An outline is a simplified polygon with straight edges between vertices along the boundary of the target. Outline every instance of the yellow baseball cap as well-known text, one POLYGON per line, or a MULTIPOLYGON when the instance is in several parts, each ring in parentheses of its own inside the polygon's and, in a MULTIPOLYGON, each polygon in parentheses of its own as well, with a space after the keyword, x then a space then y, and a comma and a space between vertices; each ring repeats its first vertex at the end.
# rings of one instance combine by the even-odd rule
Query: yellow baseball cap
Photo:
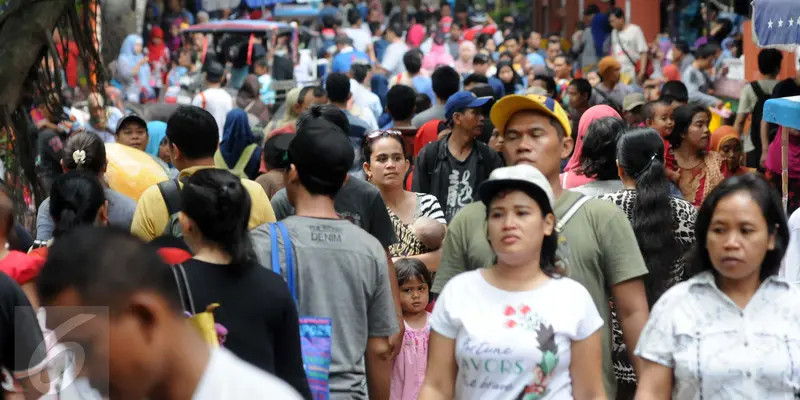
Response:
POLYGON ((560 123, 564 130, 567 137, 571 136, 572 130, 568 115, 557 101, 547 96, 530 94, 531 95, 512 95, 503 97, 495 103, 490 112, 490 118, 495 128, 502 133, 505 129, 508 122, 512 115, 523 110, 532 110, 539 111, 552 117, 560 123))

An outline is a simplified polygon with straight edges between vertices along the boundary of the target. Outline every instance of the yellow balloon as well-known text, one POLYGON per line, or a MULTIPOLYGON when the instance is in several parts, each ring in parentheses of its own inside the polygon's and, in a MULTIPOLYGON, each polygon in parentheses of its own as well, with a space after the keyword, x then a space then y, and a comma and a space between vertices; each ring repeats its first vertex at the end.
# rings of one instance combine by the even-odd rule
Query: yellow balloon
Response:
POLYGON ((106 143, 106 148, 108 167, 105 175, 111 189, 123 194, 137 201, 141 194, 149 187, 168 179, 166 172, 162 166, 150 155, 135 148, 115 143, 106 143))

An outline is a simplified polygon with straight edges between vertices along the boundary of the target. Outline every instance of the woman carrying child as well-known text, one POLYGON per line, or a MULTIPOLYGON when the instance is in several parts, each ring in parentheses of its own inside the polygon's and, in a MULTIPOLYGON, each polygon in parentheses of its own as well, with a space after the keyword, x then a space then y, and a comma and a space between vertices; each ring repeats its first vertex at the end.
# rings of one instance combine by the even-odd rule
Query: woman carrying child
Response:
POLYGON ((404 180, 410 165, 405 152, 402 134, 394 130, 378 130, 369 134, 364 142, 362 149, 365 162, 363 167, 368 179, 378 188, 387 207, 398 241, 389 248, 392 257, 410 257, 422 261, 430 272, 435 272, 438 267, 441 254, 440 247, 444 237, 446 220, 436 197, 429 194, 411 192, 404 189, 404 180))

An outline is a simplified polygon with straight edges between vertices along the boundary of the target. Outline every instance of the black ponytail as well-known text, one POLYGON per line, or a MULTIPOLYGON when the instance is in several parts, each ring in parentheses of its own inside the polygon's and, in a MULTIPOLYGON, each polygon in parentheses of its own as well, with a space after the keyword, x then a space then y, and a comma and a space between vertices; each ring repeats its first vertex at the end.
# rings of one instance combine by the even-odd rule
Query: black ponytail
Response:
POLYGON ((636 180, 636 197, 633 205, 632 224, 637 241, 649 271, 646 281, 646 290, 650 307, 668 288, 673 280, 673 269, 676 262, 682 255, 682 249, 676 240, 673 228, 677 222, 673 220, 669 182, 666 177, 665 171, 663 138, 653 129, 636 129, 622 136, 618 142, 617 153, 619 165, 626 175, 636 180))
POLYGON ((251 210, 251 200, 249 194, 242 184, 240 179, 226 170, 210 168, 201 170, 192 175, 182 190, 183 213, 196 224, 204 239, 217 244, 232 257, 231 264, 241 264, 252 259, 252 246, 247 228, 251 210))
POLYGON ((53 183, 50 195, 50 213, 55 223, 53 237, 57 238, 81 225, 93 225, 96 221, 98 212, 106 201, 103 187, 95 174, 86 170, 76 170, 67 172, 57 178, 53 183))

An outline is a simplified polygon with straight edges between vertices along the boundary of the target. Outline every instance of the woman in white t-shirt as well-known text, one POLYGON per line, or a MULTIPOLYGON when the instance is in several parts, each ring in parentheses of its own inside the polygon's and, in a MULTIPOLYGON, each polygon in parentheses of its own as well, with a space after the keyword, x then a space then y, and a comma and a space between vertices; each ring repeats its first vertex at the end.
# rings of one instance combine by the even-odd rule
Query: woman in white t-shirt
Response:
POLYGON ((444 288, 435 306, 430 322, 431 330, 427 375, 420 396, 420 400, 457 399, 530 400, 573 399, 606 399, 601 377, 601 343, 600 332, 603 322, 587 290, 576 282, 563 276, 563 271, 557 264, 556 250, 558 241, 553 211, 554 195, 546 178, 530 164, 496 169, 479 189, 480 199, 487 205, 488 239, 496 255, 494 267, 464 273, 452 279, 444 288))

